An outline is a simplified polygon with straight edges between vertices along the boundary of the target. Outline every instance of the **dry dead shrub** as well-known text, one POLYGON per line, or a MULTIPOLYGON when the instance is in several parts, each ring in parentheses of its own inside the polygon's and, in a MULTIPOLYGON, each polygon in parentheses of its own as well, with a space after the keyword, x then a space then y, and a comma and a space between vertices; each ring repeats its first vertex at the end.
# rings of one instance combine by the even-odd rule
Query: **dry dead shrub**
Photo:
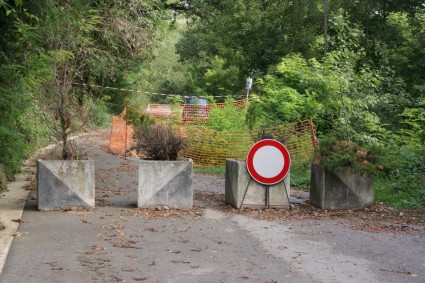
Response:
POLYGON ((180 151, 187 147, 187 141, 180 133, 176 131, 170 126, 163 125, 159 124, 155 124, 145 127, 141 127, 136 129, 135 135, 136 143, 136 149, 142 151, 146 157, 146 159, 155 160, 176 160, 180 151))

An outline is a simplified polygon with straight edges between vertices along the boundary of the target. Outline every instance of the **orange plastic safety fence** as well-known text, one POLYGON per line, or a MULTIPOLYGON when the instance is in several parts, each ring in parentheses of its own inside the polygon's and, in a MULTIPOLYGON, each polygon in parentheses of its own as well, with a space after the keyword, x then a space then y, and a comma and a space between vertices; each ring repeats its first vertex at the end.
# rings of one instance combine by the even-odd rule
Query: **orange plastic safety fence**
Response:
POLYGON ((126 121, 123 118, 126 113, 127 109, 124 108, 123 112, 118 116, 112 118, 112 123, 110 139, 109 150, 112 153, 119 155, 124 155, 126 150, 132 145, 133 141, 133 128, 131 125, 127 125, 126 121))
MULTIPOLYGON (((188 121, 200 121, 200 122, 209 118, 209 112, 216 107, 223 108, 225 105, 225 103, 216 103, 212 104, 183 104, 179 105, 163 104, 149 104, 144 112, 160 120, 166 120, 174 116, 174 117, 181 118, 181 121, 185 122, 188 121)), ((238 107, 245 107, 247 100, 233 100, 233 106, 238 107)))
MULTIPOLYGON (((182 119, 184 122, 189 121, 205 120, 209 118, 209 112, 216 107, 222 108, 227 104, 223 103, 216 103, 214 104, 208 104, 204 105, 196 104, 185 104, 183 105, 182 114, 182 119)), ((246 106, 247 100, 237 100, 233 101, 233 106, 242 108, 246 106)))
MULTIPOLYGON (((256 129, 250 132, 247 130, 226 130, 220 131, 209 129, 198 123, 189 120, 184 123, 179 125, 179 130, 188 140, 188 148, 180 154, 184 157, 192 158, 196 166, 207 166, 224 165, 227 159, 235 159, 244 160, 248 151, 253 144, 261 139, 264 134, 283 143, 288 149, 293 163, 308 161, 311 159, 314 148, 317 144, 315 128, 311 121, 307 121, 285 124, 269 128, 256 129)), ((125 123, 123 117, 126 112, 125 108, 123 112, 118 116, 113 118, 109 150, 116 154, 122 154, 133 144, 133 128, 125 123)), ((167 113, 170 117, 175 113, 185 113, 163 106, 157 107, 156 106, 146 109, 146 113, 153 115, 160 113, 167 113)), ((175 122, 177 121, 169 120, 165 122, 175 122)), ((225 104, 217 106, 222 108, 225 104)))
POLYGON ((173 116, 173 114, 181 114, 182 110, 178 107, 174 106, 170 104, 149 104, 144 112, 144 113, 148 114, 157 118, 160 118, 166 116, 173 116))
POLYGON ((314 148, 318 144, 315 135, 315 129, 313 125, 310 121, 299 122, 281 125, 275 127, 264 129, 258 129, 250 133, 249 131, 237 131, 233 130, 223 131, 219 131, 192 126, 185 127, 185 133, 188 138, 189 146, 182 154, 182 156, 193 159, 195 164, 199 166, 207 166, 224 165, 227 159, 234 159, 245 160, 246 155, 253 144, 261 139, 264 134, 281 142, 285 145, 290 153, 291 159, 294 164, 310 161, 314 148))

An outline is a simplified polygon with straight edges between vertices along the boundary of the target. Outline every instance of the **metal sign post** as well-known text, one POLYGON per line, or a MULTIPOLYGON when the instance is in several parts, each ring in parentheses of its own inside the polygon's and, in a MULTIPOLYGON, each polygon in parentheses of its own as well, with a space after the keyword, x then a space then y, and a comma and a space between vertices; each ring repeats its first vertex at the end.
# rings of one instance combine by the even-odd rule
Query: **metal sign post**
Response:
POLYGON ((246 80, 246 99, 248 99, 249 95, 249 91, 251 90, 252 86, 252 78, 250 77, 249 76, 246 80))
POLYGON ((265 185, 265 204, 269 210, 270 207, 270 187, 269 185, 265 185))

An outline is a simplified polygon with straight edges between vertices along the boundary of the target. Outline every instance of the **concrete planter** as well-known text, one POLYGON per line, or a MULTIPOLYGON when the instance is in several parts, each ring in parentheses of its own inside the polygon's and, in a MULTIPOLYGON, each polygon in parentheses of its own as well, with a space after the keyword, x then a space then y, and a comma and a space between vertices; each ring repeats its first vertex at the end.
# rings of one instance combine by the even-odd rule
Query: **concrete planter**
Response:
POLYGON ((74 207, 95 207, 95 187, 94 164, 94 160, 39 160, 37 167, 37 180, 38 208, 42 210, 68 209, 74 207))
MULTIPOLYGON (((246 162, 234 160, 226 160, 225 198, 225 202, 237 208, 245 207, 256 208, 256 209, 267 208, 266 201, 266 190, 264 185, 258 183, 251 178, 246 167, 246 162), (249 187, 247 187, 249 182, 249 187), (245 199, 243 199, 245 194, 245 199)), ((290 175, 288 173, 283 182, 270 186, 270 208, 289 208, 288 197, 286 193, 285 186, 289 195, 290 193, 290 175)))
POLYGON ((139 165, 138 199, 138 207, 166 206, 172 208, 192 208, 193 204, 192 173, 193 164, 192 159, 185 159, 187 160, 171 161, 140 160, 139 165))
POLYGON ((352 168, 344 168, 343 170, 336 172, 329 171, 316 164, 312 164, 311 171, 311 181, 310 202, 314 205, 323 209, 360 209, 373 203, 374 201, 374 177, 367 174, 358 175, 354 173, 352 168))

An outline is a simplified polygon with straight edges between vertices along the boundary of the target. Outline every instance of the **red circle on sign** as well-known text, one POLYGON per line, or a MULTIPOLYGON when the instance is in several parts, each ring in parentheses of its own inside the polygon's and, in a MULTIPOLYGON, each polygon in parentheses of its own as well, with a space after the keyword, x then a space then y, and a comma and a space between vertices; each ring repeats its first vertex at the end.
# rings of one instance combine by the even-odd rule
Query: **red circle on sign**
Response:
POLYGON ((273 185, 283 180, 289 171, 291 161, 288 150, 286 148, 282 143, 272 139, 266 139, 258 142, 252 146, 247 155, 246 162, 248 171, 252 178, 258 182, 265 185, 273 185))

